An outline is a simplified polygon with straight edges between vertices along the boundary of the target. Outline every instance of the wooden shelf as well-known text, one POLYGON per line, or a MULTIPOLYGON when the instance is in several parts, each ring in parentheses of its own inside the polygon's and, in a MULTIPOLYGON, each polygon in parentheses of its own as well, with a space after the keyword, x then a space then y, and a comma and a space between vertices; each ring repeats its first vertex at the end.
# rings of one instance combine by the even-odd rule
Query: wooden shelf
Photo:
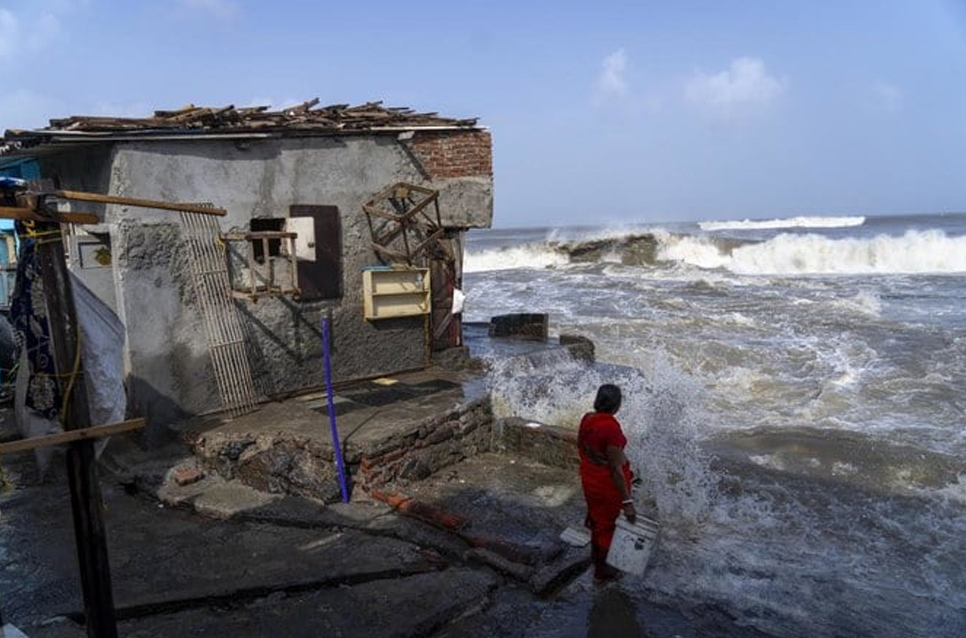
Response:
POLYGON ((420 268, 407 269, 363 270, 365 316, 366 320, 373 320, 430 314, 431 309, 430 296, 430 278, 428 269, 420 268))

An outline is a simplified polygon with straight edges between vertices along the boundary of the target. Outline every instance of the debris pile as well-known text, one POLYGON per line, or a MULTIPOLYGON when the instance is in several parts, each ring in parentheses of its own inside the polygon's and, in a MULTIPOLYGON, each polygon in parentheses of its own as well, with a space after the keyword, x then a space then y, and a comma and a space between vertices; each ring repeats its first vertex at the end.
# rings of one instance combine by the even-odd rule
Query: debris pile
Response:
POLYGON ((435 113, 420 113, 406 107, 384 107, 381 102, 370 102, 355 106, 343 104, 318 107, 319 98, 295 106, 274 111, 267 106, 237 108, 232 105, 221 107, 204 107, 189 105, 177 110, 155 111, 153 116, 141 118, 98 116, 75 116, 50 120, 50 126, 37 131, 7 130, 5 136, 8 143, 20 137, 30 137, 44 132, 55 133, 75 132, 94 133, 200 131, 219 133, 226 132, 261 132, 303 130, 320 132, 363 131, 436 127, 471 128, 477 126, 477 118, 459 119, 443 117, 435 113))

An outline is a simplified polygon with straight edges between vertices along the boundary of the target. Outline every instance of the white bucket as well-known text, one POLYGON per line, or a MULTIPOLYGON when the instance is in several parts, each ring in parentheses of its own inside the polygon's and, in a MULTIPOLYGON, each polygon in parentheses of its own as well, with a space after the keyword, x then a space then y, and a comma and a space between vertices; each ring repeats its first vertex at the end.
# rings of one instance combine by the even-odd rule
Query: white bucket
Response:
POLYGON ((633 525, 624 518, 620 516, 616 522, 616 530, 607 557, 607 563, 623 572, 635 575, 642 575, 646 569, 649 558, 656 543, 660 524, 655 520, 637 514, 636 521, 633 525))

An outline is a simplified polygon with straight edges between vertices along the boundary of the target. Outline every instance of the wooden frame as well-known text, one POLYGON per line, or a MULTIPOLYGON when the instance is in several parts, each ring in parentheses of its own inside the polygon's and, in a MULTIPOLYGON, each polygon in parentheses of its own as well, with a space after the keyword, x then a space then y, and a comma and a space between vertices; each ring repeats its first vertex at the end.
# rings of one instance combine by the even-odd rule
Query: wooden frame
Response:
POLYGON ((240 242, 248 242, 244 253, 247 257, 245 261, 250 273, 250 291, 243 291, 232 288, 232 295, 238 298, 255 300, 259 297, 277 295, 299 296, 297 260, 295 241, 297 237, 296 233, 281 231, 257 231, 251 232, 224 233, 220 236, 225 243, 240 242), (287 250, 290 267, 290 287, 278 286, 273 286, 271 281, 267 281, 264 287, 260 289, 255 276, 255 257, 254 250, 255 242, 260 241, 263 249, 263 254, 266 265, 270 259, 269 240, 287 240, 288 246, 287 250))

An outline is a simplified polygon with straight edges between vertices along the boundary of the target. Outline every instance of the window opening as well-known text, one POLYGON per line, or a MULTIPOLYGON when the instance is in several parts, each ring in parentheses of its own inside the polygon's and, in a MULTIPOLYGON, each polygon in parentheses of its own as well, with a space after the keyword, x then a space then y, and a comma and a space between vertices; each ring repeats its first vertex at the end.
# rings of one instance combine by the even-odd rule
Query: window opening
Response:
MULTIPOLYGON (((277 257, 281 255, 281 238, 264 238, 261 240, 252 240, 253 260, 262 265, 265 262, 266 252, 268 257, 277 257)), ((250 225, 251 233, 270 232, 280 232, 284 230, 285 218, 252 218, 250 225)))
POLYGON ((221 238, 226 244, 229 269, 229 276, 233 295, 239 298, 247 298, 254 301, 263 296, 289 295, 299 297, 298 274, 295 244, 297 233, 284 231, 286 218, 253 218, 251 222, 251 232, 233 232, 222 234, 221 238))

